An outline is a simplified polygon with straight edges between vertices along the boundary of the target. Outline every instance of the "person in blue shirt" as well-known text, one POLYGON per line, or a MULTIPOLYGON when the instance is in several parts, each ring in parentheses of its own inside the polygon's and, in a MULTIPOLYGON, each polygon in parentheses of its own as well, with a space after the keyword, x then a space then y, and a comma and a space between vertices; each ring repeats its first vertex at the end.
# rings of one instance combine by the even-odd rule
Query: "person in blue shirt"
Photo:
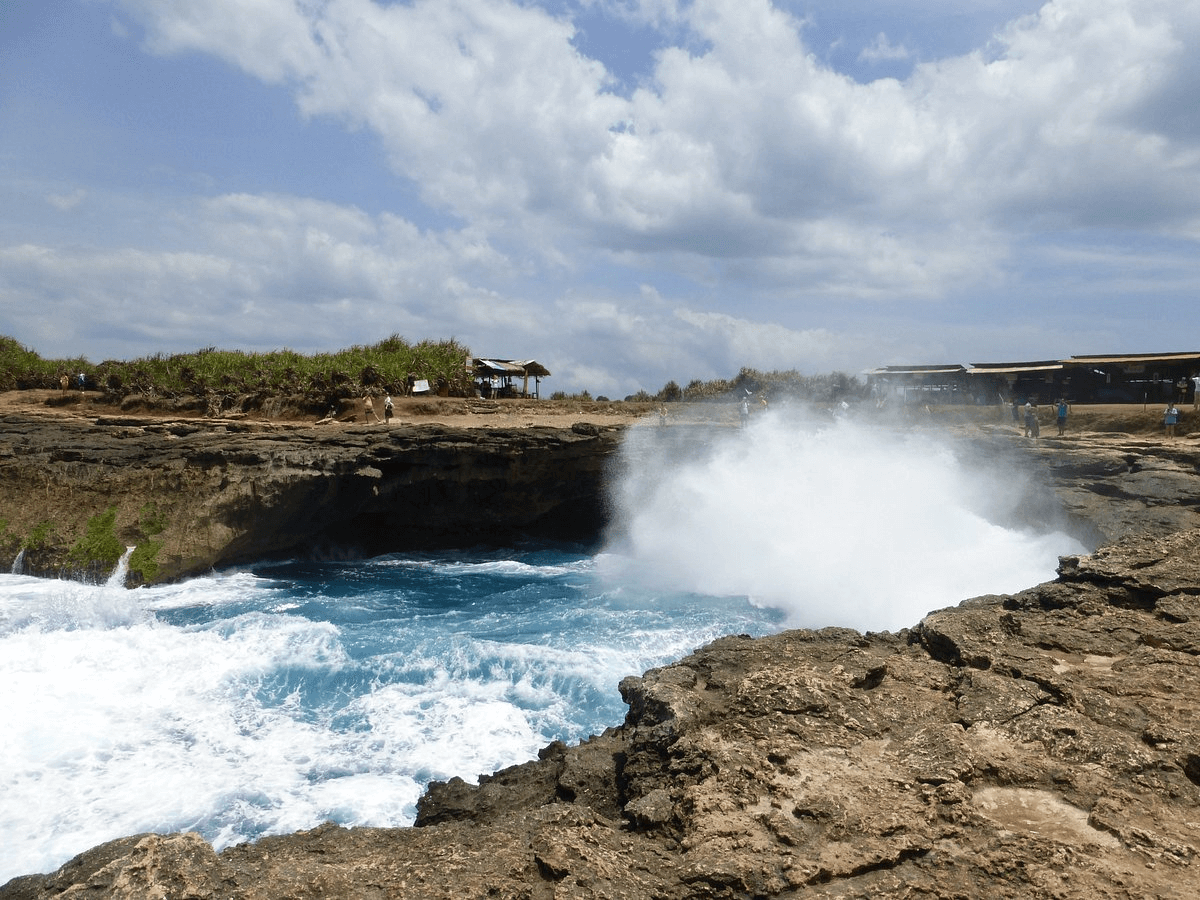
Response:
POLYGON ((1166 436, 1170 438, 1174 437, 1179 414, 1176 405, 1170 402, 1164 412, 1163 422, 1166 436))

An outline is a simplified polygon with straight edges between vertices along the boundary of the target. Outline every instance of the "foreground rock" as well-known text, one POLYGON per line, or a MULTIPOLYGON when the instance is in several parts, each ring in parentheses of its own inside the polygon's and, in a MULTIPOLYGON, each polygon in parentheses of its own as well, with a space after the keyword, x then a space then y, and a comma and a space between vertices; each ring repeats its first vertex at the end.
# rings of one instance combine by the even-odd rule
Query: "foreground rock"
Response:
POLYGON ((483 897, 1126 898, 1190 898, 1200 895, 1197 815, 1200 799, 1200 530, 1162 536, 1133 537, 1089 556, 1064 558, 1058 579, 1016 595, 982 597, 932 614, 903 634, 860 634, 849 630, 795 631, 760 639, 725 637, 675 664, 624 680, 620 689, 630 708, 625 724, 576 747, 550 746, 541 759, 482 779, 478 788, 456 780, 432 786, 420 805, 419 828, 349 829, 330 826, 215 852, 195 835, 137 836, 102 845, 50 875, 16 879, 0 891, 5 900, 57 897, 483 897))

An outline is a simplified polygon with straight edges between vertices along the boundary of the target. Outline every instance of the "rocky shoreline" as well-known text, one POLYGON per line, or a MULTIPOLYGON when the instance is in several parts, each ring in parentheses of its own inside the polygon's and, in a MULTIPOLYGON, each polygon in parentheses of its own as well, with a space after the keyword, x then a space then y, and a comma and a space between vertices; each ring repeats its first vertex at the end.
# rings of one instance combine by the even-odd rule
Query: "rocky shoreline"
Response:
POLYGON ((223 568, 289 556, 353 557, 387 552, 491 544, 505 547, 522 538, 587 541, 601 532, 605 517, 604 472, 620 441, 620 428, 585 423, 529 427, 459 428, 437 425, 348 426, 328 428, 224 419, 174 419, 108 415, 93 418, 11 415, 0 418, 0 477, 6 488, 0 499, 0 563, 32 575, 106 580, 126 547, 133 547, 128 585, 173 581, 223 568))
MULTIPOLYGON (((623 724, 576 746, 550 745, 537 760, 483 777, 476 787, 458 779, 429 786, 413 829, 321 828, 216 851, 194 834, 132 836, 92 849, 51 874, 21 877, 0 888, 2 898, 95 897, 815 897, 1190 898, 1200 894, 1196 812, 1200 796, 1200 714, 1192 697, 1200 683, 1200 515, 1197 511, 1199 453, 1191 441, 1166 442, 1152 434, 1096 433, 1026 443, 998 424, 951 425, 980 451, 1028 461, 1046 491, 1077 533, 1087 532, 1100 550, 1062 559, 1056 580, 1010 596, 983 596, 931 614, 901 633, 862 634, 844 629, 787 632, 765 638, 728 637, 619 685, 630 710, 623 724)), ((559 452, 604 457, 604 428, 544 436, 559 452)), ((339 478, 381 480, 353 468, 380 457, 380 444, 364 436, 339 478)), ((213 475, 236 485, 236 460, 226 459, 213 475)))

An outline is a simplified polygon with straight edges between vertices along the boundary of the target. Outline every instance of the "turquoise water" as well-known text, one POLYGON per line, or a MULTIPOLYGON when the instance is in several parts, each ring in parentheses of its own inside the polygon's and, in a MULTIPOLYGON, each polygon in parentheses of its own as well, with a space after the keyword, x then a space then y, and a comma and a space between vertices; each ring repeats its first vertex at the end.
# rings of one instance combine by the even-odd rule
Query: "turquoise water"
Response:
POLYGON ((493 553, 383 557, 356 563, 289 563, 198 579, 180 585, 132 590, 0 575, 0 755, 5 761, 0 789, 0 883, 15 875, 49 870, 100 841, 143 831, 196 830, 220 847, 266 834, 309 828, 328 820, 348 825, 410 825, 417 798, 429 779, 467 778, 536 757, 538 749, 558 738, 572 743, 621 722, 626 712, 616 687, 621 678, 680 657, 707 640, 729 632, 764 633, 778 629, 782 615, 738 599, 640 592, 607 584, 598 575, 596 557, 562 547, 493 553))
POLYGON ((0 574, 0 883, 19 874, 48 871, 99 842, 144 831, 196 830, 219 848, 267 834, 310 828, 328 820, 351 826, 411 824, 417 799, 429 780, 476 776, 531 759, 551 740, 574 742, 622 722, 626 712, 616 687, 623 677, 672 661, 720 635, 839 625, 865 630, 894 630, 915 624, 927 612, 980 594, 1016 591, 1053 577, 1059 555, 1085 549, 1051 524, 1032 525, 1027 498, 1038 494, 1019 462, 969 457, 960 446, 900 428, 881 429, 772 411, 744 429, 634 428, 611 477, 614 526, 603 553, 558 545, 434 555, 394 555, 354 562, 290 562, 137 590, 0 574))

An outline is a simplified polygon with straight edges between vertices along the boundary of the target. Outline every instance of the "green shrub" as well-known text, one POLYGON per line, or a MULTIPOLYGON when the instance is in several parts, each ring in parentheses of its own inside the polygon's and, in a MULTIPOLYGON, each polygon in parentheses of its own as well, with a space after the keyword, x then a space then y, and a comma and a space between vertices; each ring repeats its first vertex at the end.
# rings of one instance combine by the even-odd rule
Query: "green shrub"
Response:
POLYGON ((87 567, 93 564, 109 567, 117 565, 125 548, 117 538, 114 530, 117 508, 113 505, 103 512, 89 518, 84 536, 72 547, 68 554, 70 562, 81 567, 87 567))
POLYGON ((333 353, 322 353, 306 356, 288 349, 259 353, 221 350, 213 346, 189 353, 165 355, 161 353, 128 361, 108 360, 95 367, 83 359, 45 360, 13 339, 0 336, 0 390, 57 387, 61 375, 83 372, 92 386, 118 397, 136 394, 167 397, 216 394, 234 395, 264 393, 294 395, 316 403, 360 395, 365 389, 401 393, 410 375, 443 389, 453 396, 471 396, 473 385, 465 363, 471 352, 454 339, 411 343, 395 334, 372 346, 356 346, 333 353))
POLYGON ((856 377, 839 372, 817 375, 804 375, 795 370, 762 372, 744 367, 733 380, 722 379, 707 381, 693 380, 680 391, 675 382, 669 382, 659 393, 658 398, 665 401, 679 391, 678 398, 689 402, 727 398, 731 393, 746 390, 767 395, 773 398, 785 398, 819 403, 866 395, 866 385, 856 377))
POLYGON ((163 546, 162 542, 147 539, 136 546, 128 561, 129 572, 138 576, 143 583, 151 583, 157 574, 159 567, 157 556, 163 546))
POLYGON ((55 530, 55 526, 53 522, 49 520, 44 520, 35 527, 26 538, 22 545, 23 549, 32 550, 37 550, 42 548, 46 543, 51 533, 55 530))
POLYGON ((88 373, 92 367, 83 359, 56 360, 45 360, 10 337, 0 336, 0 390, 20 390, 40 388, 57 388, 62 374, 83 372, 88 373))
POLYGON ((139 511, 140 515, 139 523, 142 533, 147 536, 152 536, 162 533, 168 523, 166 513, 158 508, 154 501, 147 501, 139 511))

